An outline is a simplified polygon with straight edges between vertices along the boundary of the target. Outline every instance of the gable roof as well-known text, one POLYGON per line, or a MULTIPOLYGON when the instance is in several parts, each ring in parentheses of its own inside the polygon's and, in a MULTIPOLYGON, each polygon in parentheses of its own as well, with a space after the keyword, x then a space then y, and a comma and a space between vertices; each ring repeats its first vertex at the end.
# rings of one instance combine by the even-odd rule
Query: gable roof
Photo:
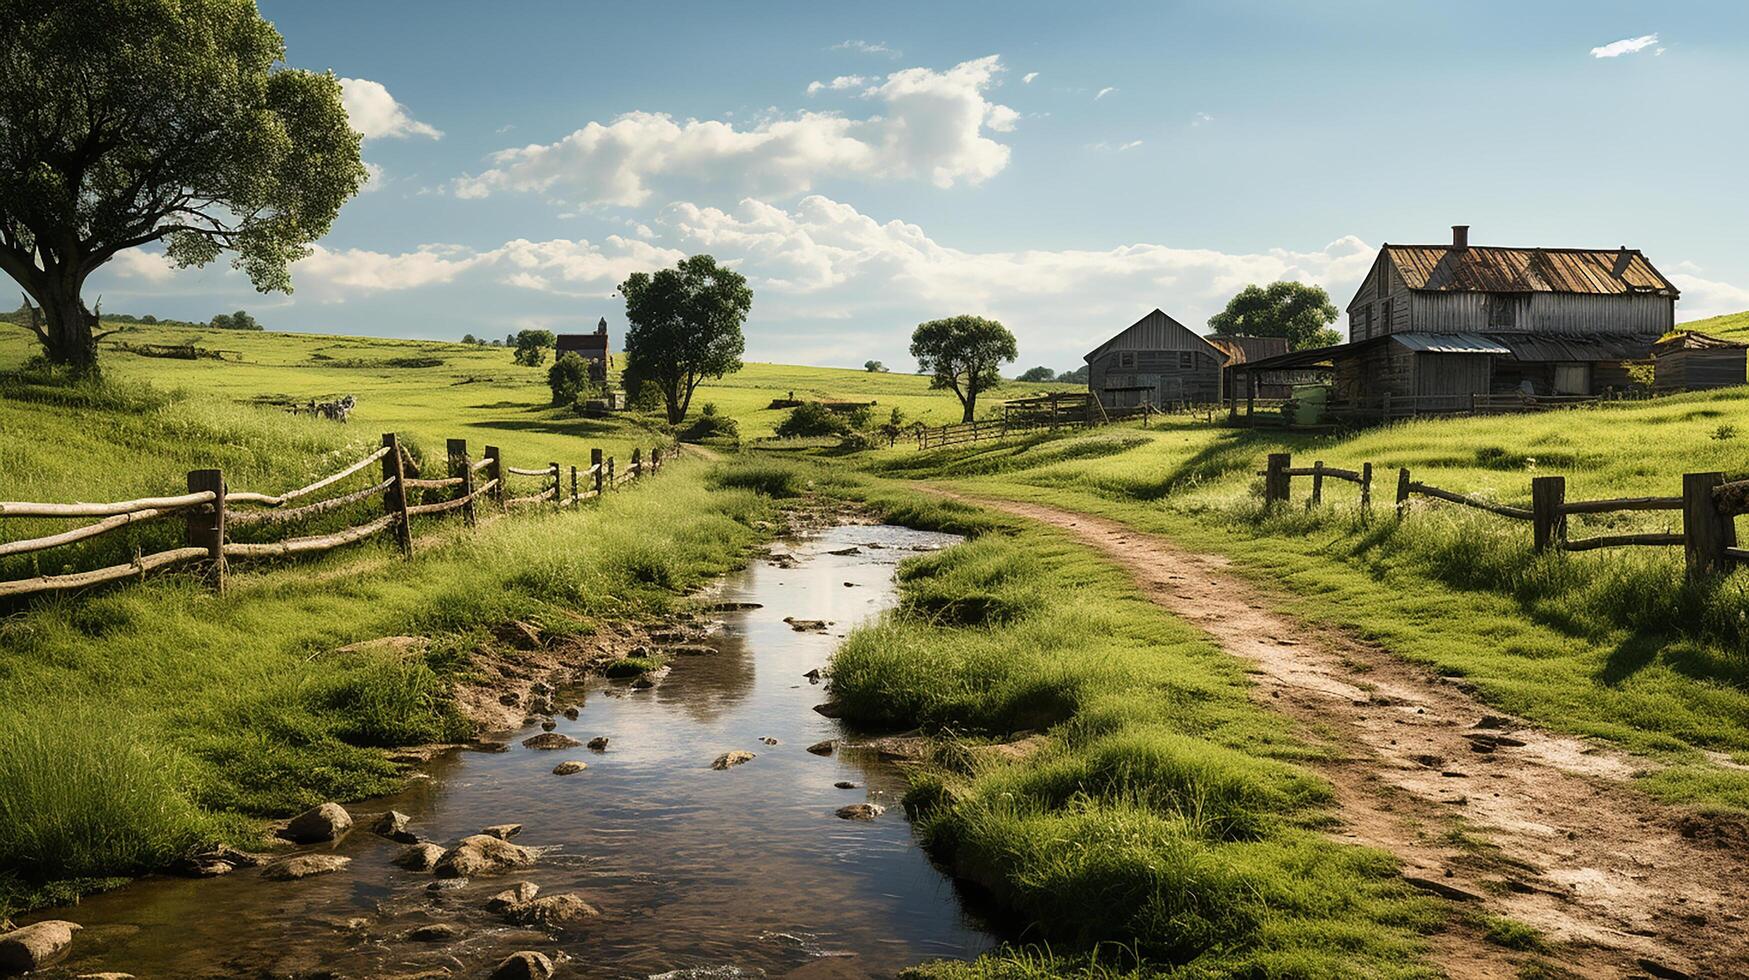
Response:
POLYGON ((556 350, 560 352, 599 352, 606 354, 608 347, 608 336, 604 333, 594 333, 590 334, 559 334, 556 339, 556 350))
POLYGON ((1084 361, 1090 363, 1096 357, 1112 349, 1151 350, 1161 349, 1180 350, 1204 348, 1217 358, 1217 363, 1224 363, 1227 353, 1204 338, 1156 307, 1130 326, 1119 332, 1084 356, 1084 361), (1183 341, 1185 336, 1192 339, 1188 342, 1183 341))
POLYGON ((1446 245, 1386 245, 1381 249, 1411 290, 1450 292, 1549 292, 1600 295, 1650 294, 1677 298, 1680 291, 1656 270, 1640 251, 1632 249, 1585 249, 1472 246, 1459 250, 1446 245))
POLYGON ((1288 338, 1230 334, 1211 334, 1204 337, 1207 342, 1223 351, 1227 356, 1229 365, 1285 354, 1289 349, 1288 338))

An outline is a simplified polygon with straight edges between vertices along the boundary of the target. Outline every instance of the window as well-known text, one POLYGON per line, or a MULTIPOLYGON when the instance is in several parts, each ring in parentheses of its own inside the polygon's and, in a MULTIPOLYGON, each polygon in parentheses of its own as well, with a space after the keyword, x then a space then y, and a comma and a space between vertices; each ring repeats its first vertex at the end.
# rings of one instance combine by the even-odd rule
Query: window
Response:
POLYGON ((1179 368, 1186 370, 1191 369, 1194 365, 1194 353, 1189 351, 1184 351, 1179 353, 1179 368))
POLYGON ((1118 364, 1120 368, 1135 368, 1136 356, 1134 351, 1125 351, 1118 354, 1118 364))
POLYGON ((1505 294, 1489 294, 1486 298, 1486 319, 1488 327, 1510 329, 1515 327, 1516 304, 1513 296, 1505 294))

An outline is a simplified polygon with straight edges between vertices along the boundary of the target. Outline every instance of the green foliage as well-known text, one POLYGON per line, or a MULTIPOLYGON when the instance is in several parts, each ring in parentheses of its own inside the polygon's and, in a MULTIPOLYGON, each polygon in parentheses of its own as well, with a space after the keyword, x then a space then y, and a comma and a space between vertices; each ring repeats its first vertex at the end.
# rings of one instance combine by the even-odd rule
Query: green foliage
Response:
POLYGON ((745 343, 741 328, 751 308, 752 292, 740 274, 718 265, 712 256, 700 254, 681 260, 675 268, 651 273, 635 272, 618 287, 627 304, 628 331, 625 340, 629 375, 634 381, 627 393, 650 384, 661 394, 670 424, 679 424, 685 417, 696 387, 706 379, 719 378, 739 370, 745 343))
POLYGON ((548 383, 551 393, 551 404, 558 406, 573 405, 595 393, 589 375, 589 362, 575 352, 568 351, 558 357, 548 371, 548 383))
POLYGON ((790 410, 788 416, 776 427, 775 434, 785 438, 828 436, 848 434, 852 429, 850 421, 821 403, 815 402, 804 402, 790 410))
POLYGON ((719 465, 711 470, 707 478, 711 486, 720 489, 745 489, 772 498, 798 497, 807 483, 806 474, 795 466, 783 463, 760 461, 738 461, 719 465))
POLYGON ((1016 380, 1026 383, 1047 382, 1056 380, 1057 376, 1053 370, 1044 366, 1035 366, 1027 370, 1018 376, 1016 380))
POLYGON ((94 370, 96 321, 79 298, 85 278, 122 249, 160 241, 178 266, 205 265, 227 250, 258 290, 291 290, 290 266, 327 232, 343 203, 357 193, 367 176, 360 160, 360 136, 350 127, 336 77, 283 67, 284 40, 245 0, 182 0, 176 3, 123 0, 13 0, 0 6, 0 119, 8 137, 0 142, 0 266, 42 307, 42 324, 32 327, 50 359, 94 370))
POLYGON ((864 370, 870 373, 886 373, 888 370, 880 360, 867 360, 864 365, 864 370))
POLYGON ((1057 382, 1084 385, 1088 382, 1090 367, 1085 363, 1070 370, 1058 374, 1056 378, 1057 382))
POLYGON ((213 328, 218 329, 252 331, 261 331, 265 329, 262 324, 244 310, 239 310, 231 314, 218 314, 213 317, 208 325, 213 328))
POLYGON ((719 413, 715 402, 707 402, 702 407, 698 418, 680 433, 682 438, 693 442, 714 441, 735 443, 739 441, 739 425, 735 419, 719 413))
POLYGON ((1292 351, 1340 343, 1340 335, 1327 326, 1338 318, 1338 310, 1322 287, 1294 281, 1278 281, 1264 286, 1248 285, 1230 300, 1226 308, 1209 319, 1208 324, 1214 332, 1256 336, 1286 337, 1292 351))
POLYGON ((544 363, 548 349, 556 345, 556 337, 552 331, 537 329, 524 329, 514 335, 514 360, 518 365, 537 367, 544 363))
POLYGON ((962 421, 973 421, 978 394, 1001 385, 999 370, 1001 364, 1013 361, 1018 355, 1017 343, 1012 333, 997 321, 977 316, 961 315, 920 324, 913 333, 910 351, 922 370, 930 374, 932 387, 951 390, 962 403, 962 421))

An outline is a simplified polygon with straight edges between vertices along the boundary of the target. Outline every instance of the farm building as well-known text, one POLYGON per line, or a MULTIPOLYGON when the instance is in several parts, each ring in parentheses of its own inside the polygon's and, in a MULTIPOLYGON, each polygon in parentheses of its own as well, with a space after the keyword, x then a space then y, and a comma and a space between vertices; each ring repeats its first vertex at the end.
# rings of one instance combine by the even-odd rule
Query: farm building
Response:
POLYGON ((1335 402, 1372 407, 1392 400, 1425 411, 1468 410, 1478 397, 1594 396, 1633 385, 1630 367, 1650 361, 1653 344, 1672 327, 1678 290, 1637 250, 1470 246, 1467 226, 1454 226, 1449 245, 1384 245, 1348 308, 1349 343, 1250 362, 1241 385, 1266 382, 1277 372, 1321 368, 1327 372, 1335 402))
POLYGON ((1685 331, 1659 341, 1653 348, 1654 386, 1659 391, 1697 390, 1744 385, 1746 380, 1746 369, 1749 365, 1749 344, 1716 337, 1693 331, 1685 331))
POLYGON ((1086 355, 1089 389, 1106 408, 1132 407, 1146 403, 1158 406, 1181 402, 1196 403, 1218 402, 1221 396, 1222 370, 1228 354, 1157 308, 1086 355))
POLYGON ((605 381, 607 369, 612 365, 606 319, 602 317, 599 321, 596 332, 588 334, 559 334, 556 341, 556 356, 562 356, 567 353, 574 353, 590 363, 590 379, 600 382, 605 381))
MULTIPOLYGON (((1270 337, 1230 334, 1209 334, 1204 337, 1211 344, 1223 352, 1225 356, 1223 380, 1223 388, 1229 387, 1228 381, 1236 366, 1270 357, 1286 354, 1290 348, 1286 337, 1270 337)), ((1268 399, 1287 398, 1291 390, 1292 381, 1285 378, 1272 378, 1269 383, 1259 385, 1256 397, 1268 399)))

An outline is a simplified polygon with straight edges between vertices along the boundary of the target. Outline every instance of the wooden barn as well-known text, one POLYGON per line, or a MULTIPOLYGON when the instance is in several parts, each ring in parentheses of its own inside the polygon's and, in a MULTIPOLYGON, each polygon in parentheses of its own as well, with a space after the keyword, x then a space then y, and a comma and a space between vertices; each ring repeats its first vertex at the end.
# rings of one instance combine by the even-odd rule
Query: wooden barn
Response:
POLYGON ((1086 355, 1089 389, 1106 408, 1131 407, 1145 403, 1160 406, 1181 403, 1212 403, 1221 400, 1222 370, 1228 354, 1157 308, 1086 355))
MULTIPOLYGON (((1218 333, 1205 335, 1205 339, 1225 355, 1223 378, 1223 389, 1231 390, 1230 379, 1239 365, 1285 354, 1290 350, 1287 338, 1218 333)), ((1267 399, 1283 399, 1290 396, 1293 379, 1272 377, 1268 383, 1259 384, 1255 397, 1267 399)))
POLYGON ((1660 341, 1653 347, 1654 387, 1659 391, 1699 390, 1744 385, 1749 367, 1749 344, 1716 337, 1693 331, 1685 331, 1660 341))

